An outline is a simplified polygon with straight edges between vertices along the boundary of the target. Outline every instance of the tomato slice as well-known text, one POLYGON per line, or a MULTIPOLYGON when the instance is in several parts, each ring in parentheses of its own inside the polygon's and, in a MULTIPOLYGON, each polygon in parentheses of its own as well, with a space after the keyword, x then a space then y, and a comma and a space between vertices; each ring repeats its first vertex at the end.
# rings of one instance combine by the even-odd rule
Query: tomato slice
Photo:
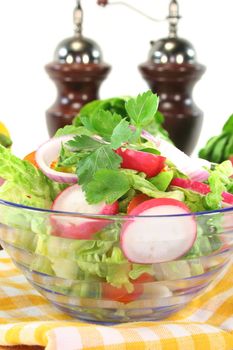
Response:
POLYGON ((135 281, 134 279, 134 283, 144 283, 155 282, 155 277, 148 273, 145 273, 141 274, 135 281))
POLYGON ((148 177, 153 177, 157 175, 165 166, 165 162, 166 158, 159 155, 157 155, 145 152, 128 149, 124 149, 120 148, 116 150, 116 152, 122 159, 121 167, 126 169, 130 169, 139 171, 140 172, 144 172, 147 176, 148 177))
POLYGON ((142 284, 145 283, 154 282, 155 278, 148 273, 144 273, 134 281, 131 280, 134 286, 134 290, 132 293, 128 293, 126 289, 124 287, 120 288, 117 288, 107 283, 103 284, 103 298, 120 302, 127 304, 128 303, 136 300, 141 296, 143 292, 143 288, 142 284))
POLYGON ((127 208, 127 212, 129 215, 131 211, 140 204, 145 201, 151 199, 150 197, 145 194, 142 193, 138 195, 133 198, 130 202, 127 208))
POLYGON ((137 285, 136 283, 134 286, 134 290, 132 293, 128 293, 126 289, 124 287, 120 288, 117 288, 107 283, 106 282, 103 286, 102 294, 103 298, 110 300, 112 300, 124 303, 126 304, 135 300, 138 299, 143 292, 143 286, 140 284, 137 285))
POLYGON ((35 156, 36 152, 37 151, 34 151, 30 153, 25 156, 24 159, 25 160, 29 162, 35 166, 35 167, 39 168, 37 163, 36 160, 35 156))

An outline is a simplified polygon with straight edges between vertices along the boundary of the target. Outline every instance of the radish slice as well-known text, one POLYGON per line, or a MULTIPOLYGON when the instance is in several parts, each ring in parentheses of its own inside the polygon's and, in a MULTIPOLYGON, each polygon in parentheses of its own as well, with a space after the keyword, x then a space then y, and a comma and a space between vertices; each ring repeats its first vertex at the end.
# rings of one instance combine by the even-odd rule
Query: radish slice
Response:
POLYGON ((6 181, 4 179, 0 177, 0 186, 4 184, 3 183, 6 181))
POLYGON ((133 218, 124 224, 121 234, 120 240, 122 249, 128 260, 134 263, 145 264, 161 263, 171 261, 182 256, 190 250, 195 241, 197 233, 197 226, 193 216, 187 206, 183 203, 177 200, 168 198, 161 198, 159 199, 153 199, 143 202, 131 211, 130 215, 137 216, 147 216, 141 218, 139 217, 133 218), (184 214, 191 214, 189 215, 182 215, 184 214))
POLYGON ((116 150, 116 152, 122 159, 121 168, 128 169, 136 170, 140 172, 144 172, 148 177, 153 177, 157 175, 164 167, 166 158, 159 155, 155 155, 150 153, 128 149, 127 149, 120 148, 116 150))
POLYGON ((111 222, 110 220, 102 219, 93 219, 85 217, 78 216, 79 215, 85 214, 85 216, 89 214, 98 215, 114 215, 118 213, 118 202, 108 205, 103 202, 96 205, 91 205, 87 203, 86 199, 81 187, 76 184, 66 189, 59 194, 55 200, 52 207, 53 211, 60 211, 72 213, 77 213, 77 216, 68 215, 52 215, 51 219, 54 229, 54 233, 52 234, 59 236, 67 238, 78 239, 90 239, 93 234, 101 230, 111 222))
MULTIPOLYGON (((188 176, 192 179, 198 181, 204 181, 209 178, 209 173, 207 170, 203 169, 199 161, 191 158, 183 152, 165 140, 161 139, 162 138, 155 137, 143 129, 141 136, 145 139, 154 143, 156 147, 161 153, 164 156, 168 159, 183 173, 188 176)), ((211 167, 211 163, 205 161, 205 165, 209 164, 209 168, 211 167)))
POLYGON ((39 147, 39 148, 36 152, 36 162, 41 171, 49 178, 57 182, 62 183, 77 183, 77 175, 75 174, 67 173, 63 172, 59 172, 55 170, 50 168, 50 166, 54 160, 56 160, 59 156, 62 144, 67 142, 72 139, 73 139, 74 135, 66 135, 68 136, 56 137, 55 137, 51 139, 39 147))
MULTIPOLYGON (((173 186, 179 187, 193 191, 198 193, 202 195, 205 195, 211 192, 209 185, 199 182, 181 178, 176 178, 172 180, 170 185, 173 186)), ((233 206, 233 196, 232 194, 227 192, 222 192, 223 207, 226 207, 233 206)))

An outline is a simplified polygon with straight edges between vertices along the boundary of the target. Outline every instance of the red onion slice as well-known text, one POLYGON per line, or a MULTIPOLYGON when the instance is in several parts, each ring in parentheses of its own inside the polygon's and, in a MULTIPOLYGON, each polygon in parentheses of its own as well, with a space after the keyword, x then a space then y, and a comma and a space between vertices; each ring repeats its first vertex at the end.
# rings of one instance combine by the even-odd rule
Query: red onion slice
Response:
MULTIPOLYGON (((199 160, 193 159, 165 140, 161 139, 162 138, 155 137, 143 129, 141 136, 145 139, 154 143, 156 147, 161 153, 161 154, 167 158, 183 173, 188 176, 192 179, 196 181, 203 181, 207 180, 209 176, 209 172, 207 170, 203 169, 199 160)), ((205 164, 206 166, 208 164, 210 169, 211 163, 206 161, 205 164)))
POLYGON ((60 172, 50 168, 51 163, 57 159, 60 153, 61 147, 62 145, 72 139, 73 139, 74 135, 65 135, 67 136, 55 137, 40 146, 36 153, 36 161, 41 171, 50 179, 60 183, 77 183, 77 175, 75 174, 60 172))

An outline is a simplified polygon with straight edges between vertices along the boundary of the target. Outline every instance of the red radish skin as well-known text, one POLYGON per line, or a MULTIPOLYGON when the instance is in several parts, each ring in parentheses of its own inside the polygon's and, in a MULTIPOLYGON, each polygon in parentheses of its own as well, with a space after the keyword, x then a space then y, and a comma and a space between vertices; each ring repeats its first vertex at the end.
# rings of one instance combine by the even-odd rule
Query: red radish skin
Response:
POLYGON ((53 204, 52 210, 56 211, 60 211, 72 213, 79 213, 87 215, 90 214, 90 219, 87 217, 83 218, 79 216, 63 215, 58 215, 53 214, 51 217, 51 221, 54 229, 53 234, 61 237, 75 239, 90 239, 94 234, 102 229, 112 221, 105 219, 92 219, 91 215, 115 215, 119 212, 119 208, 118 201, 110 205, 103 203, 95 205, 91 205, 86 202, 85 195, 80 186, 76 184, 66 189, 58 195, 53 204))
POLYGON ((139 151, 128 149, 127 149, 120 148, 116 150, 116 152, 122 159, 121 167, 125 169, 129 169, 136 170, 140 172, 144 172, 149 178, 152 177, 156 176, 165 166, 165 164, 166 158, 159 155, 155 155, 150 153, 139 151))
POLYGON ((184 203, 174 199, 168 198, 160 198, 146 201, 140 204, 130 212, 130 216, 137 216, 130 218, 123 226, 120 239, 121 248, 128 260, 134 263, 145 264, 149 264, 166 262, 174 260, 186 254, 191 248, 196 240, 197 230, 196 221, 188 208, 184 203), (139 216, 146 216, 141 218, 139 216))
POLYGON ((193 191, 198 193, 204 195, 208 194, 210 192, 210 188, 208 185, 201 182, 191 180, 182 178, 176 178, 171 181, 170 185, 173 186, 179 187, 193 191))
MULTIPOLYGON (((193 181, 188 179, 178 178, 174 178, 176 179, 173 179, 170 185, 173 186, 179 187, 193 191, 198 193, 202 195, 205 195, 211 192, 209 185, 197 181, 193 181)), ((223 206, 226 205, 228 205, 233 206, 233 196, 232 194, 227 192, 223 192, 222 195, 223 202, 223 206)))

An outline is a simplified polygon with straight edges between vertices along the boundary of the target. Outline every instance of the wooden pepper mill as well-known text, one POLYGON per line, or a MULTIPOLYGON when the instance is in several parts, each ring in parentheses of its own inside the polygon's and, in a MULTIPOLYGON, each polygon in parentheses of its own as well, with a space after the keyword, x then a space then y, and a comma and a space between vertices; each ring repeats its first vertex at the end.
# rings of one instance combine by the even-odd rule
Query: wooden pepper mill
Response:
POLYGON ((171 0, 168 19, 169 23, 169 37, 151 43, 151 48, 147 62, 140 65, 139 69, 145 79, 154 93, 155 91, 160 97, 160 101, 159 110, 165 115, 165 122, 164 126, 177 147, 186 153, 191 154, 198 140, 201 130, 203 119, 203 113, 195 104, 192 97, 192 91, 195 84, 201 77, 205 71, 205 67, 197 62, 195 50, 190 42, 177 36, 177 28, 180 17, 177 0, 171 0))
POLYGON ((61 42, 56 49, 53 63, 48 64, 45 68, 50 77, 56 84, 58 92, 58 97, 54 104, 47 110, 46 115, 47 126, 49 134, 52 137, 58 128, 60 128, 67 124, 71 124, 73 119, 77 114, 83 105, 95 99, 99 98, 98 92, 101 84, 106 77, 110 70, 110 66, 104 63, 100 47, 92 40, 84 37, 82 34, 83 12, 80 1, 78 0, 77 5, 74 11, 74 28, 75 32, 74 36, 66 39, 61 42))
POLYGON ((195 50, 190 42, 177 36, 177 28, 180 17, 178 4, 177 0, 170 0, 169 15, 166 19, 159 20, 145 14, 127 2, 111 0, 97 0, 97 3, 102 6, 117 4, 126 6, 147 18, 155 22, 160 22, 165 20, 169 20, 169 33, 168 37, 151 43, 151 48, 147 62, 140 65, 139 69, 144 78, 148 83, 152 91, 158 94, 160 98, 159 110, 165 115, 165 126, 176 146, 188 154, 192 152, 197 142, 201 130, 203 118, 203 114, 200 109, 196 106, 192 98, 192 91, 195 84, 201 77, 205 70, 205 67, 197 62, 195 50))

